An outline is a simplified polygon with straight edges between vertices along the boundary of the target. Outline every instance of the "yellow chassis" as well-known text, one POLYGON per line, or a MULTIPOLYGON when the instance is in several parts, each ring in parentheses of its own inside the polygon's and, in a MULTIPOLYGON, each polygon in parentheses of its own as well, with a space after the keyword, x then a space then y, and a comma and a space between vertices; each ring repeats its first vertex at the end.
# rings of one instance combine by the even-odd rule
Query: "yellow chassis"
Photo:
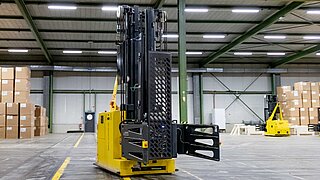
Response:
POLYGON ((119 175, 123 177, 130 176, 138 175, 157 174, 171 174, 175 172, 175 159, 166 159, 162 160, 152 161, 145 165, 136 161, 126 159, 122 157, 121 140, 121 134, 119 129, 119 125, 121 120, 121 113, 124 117, 126 112, 122 112, 118 110, 108 112, 104 112, 99 114, 98 124, 97 147, 97 156, 96 165, 104 169, 119 175))

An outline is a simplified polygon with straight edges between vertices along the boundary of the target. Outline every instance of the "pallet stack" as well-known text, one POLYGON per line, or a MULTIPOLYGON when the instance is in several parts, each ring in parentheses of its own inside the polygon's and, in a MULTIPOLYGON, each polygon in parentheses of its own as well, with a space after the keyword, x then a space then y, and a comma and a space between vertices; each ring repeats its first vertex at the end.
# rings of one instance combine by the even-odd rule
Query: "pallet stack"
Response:
POLYGON ((0 69, 1 83, 1 87, 0 120, 0 139, 6 138, 7 139, 19 139, 33 138, 35 133, 35 108, 34 104, 30 103, 30 88, 31 90, 30 82, 31 70, 27 67, 2 67, 0 69))
POLYGON ((294 89, 290 86, 285 86, 277 87, 277 92, 278 100, 282 109, 283 113, 284 119, 288 120, 290 124, 295 125, 301 125, 318 124, 318 110, 320 106, 319 99, 319 94, 320 86, 318 82, 298 82, 294 84, 294 89))

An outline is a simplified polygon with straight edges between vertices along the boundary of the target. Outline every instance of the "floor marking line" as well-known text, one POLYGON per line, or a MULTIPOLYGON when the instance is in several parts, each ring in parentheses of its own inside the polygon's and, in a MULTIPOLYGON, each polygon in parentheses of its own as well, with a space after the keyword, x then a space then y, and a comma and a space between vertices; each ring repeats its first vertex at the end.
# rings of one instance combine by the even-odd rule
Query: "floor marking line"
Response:
POLYGON ((187 171, 180 168, 178 169, 185 173, 199 180, 203 180, 203 179, 187 171))
POLYGON ((68 164, 70 163, 70 159, 72 158, 68 157, 67 157, 63 163, 53 177, 52 180, 59 180, 68 164))
POLYGON ((84 133, 82 133, 82 134, 79 138, 75 145, 74 144, 74 148, 77 148, 79 146, 80 142, 82 139, 84 135, 84 133))
POLYGON ((131 178, 129 177, 124 177, 123 180, 131 180, 131 178))
POLYGON ((298 176, 292 175, 292 177, 302 180, 304 180, 304 178, 298 176))

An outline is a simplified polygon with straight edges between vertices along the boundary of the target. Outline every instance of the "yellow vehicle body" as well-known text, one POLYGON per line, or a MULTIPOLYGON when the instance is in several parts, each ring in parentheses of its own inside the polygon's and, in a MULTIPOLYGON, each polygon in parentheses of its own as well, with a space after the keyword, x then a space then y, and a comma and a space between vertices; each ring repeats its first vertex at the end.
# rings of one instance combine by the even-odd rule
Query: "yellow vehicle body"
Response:
POLYGON ((283 119, 283 117, 281 109, 279 105, 279 103, 277 103, 277 104, 273 111, 271 115, 266 122, 266 130, 265 135, 268 136, 289 136, 290 134, 290 130, 289 123, 288 121, 283 119), (274 118, 276 114, 278 108, 279 110, 279 117, 276 119, 274 119, 274 118))
POLYGON ((156 174, 171 174, 175 172, 175 159, 166 159, 154 161, 151 161, 147 164, 139 163, 136 161, 128 160, 122 156, 121 141, 121 135, 119 127, 121 120, 121 115, 125 116, 125 112, 117 110, 109 112, 103 112, 99 114, 99 120, 97 130, 97 156, 96 165, 100 167, 116 174, 120 176, 125 177, 137 175, 156 174))

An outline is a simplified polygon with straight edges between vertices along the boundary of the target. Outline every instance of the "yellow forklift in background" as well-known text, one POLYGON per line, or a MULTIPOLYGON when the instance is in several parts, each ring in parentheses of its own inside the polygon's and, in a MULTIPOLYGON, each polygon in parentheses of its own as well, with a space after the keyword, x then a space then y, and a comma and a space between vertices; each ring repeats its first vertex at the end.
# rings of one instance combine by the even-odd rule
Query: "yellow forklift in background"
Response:
POLYGON ((284 120, 281 108, 278 102, 277 101, 277 97, 274 95, 267 95, 266 98, 267 107, 265 109, 265 116, 266 120, 265 125, 265 135, 268 136, 289 136, 290 134, 290 129, 288 120, 284 120))

